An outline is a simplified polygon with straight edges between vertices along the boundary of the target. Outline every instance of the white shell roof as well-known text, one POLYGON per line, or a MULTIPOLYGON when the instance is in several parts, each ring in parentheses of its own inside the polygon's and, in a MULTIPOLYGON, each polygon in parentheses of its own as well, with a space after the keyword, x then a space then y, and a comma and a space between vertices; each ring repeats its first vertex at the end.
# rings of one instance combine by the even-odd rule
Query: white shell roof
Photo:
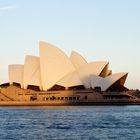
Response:
POLYGON ((119 73, 111 75, 112 71, 107 69, 109 64, 107 61, 97 61, 89 63, 78 53, 73 51, 71 54, 70 58, 62 51, 58 48, 53 45, 44 42, 40 42, 39 50, 40 52, 40 57, 32 56, 26 56, 25 63, 24 65, 9 65, 9 79, 10 83, 16 82, 16 83, 22 84, 20 85, 26 89, 28 85, 39 86, 41 90, 47 90, 51 89, 54 85, 58 85, 66 87, 66 88, 71 87, 83 85, 87 89, 92 87, 93 88, 99 86, 101 87, 102 91, 105 91, 111 86, 119 80, 121 81, 120 85, 123 85, 126 79, 127 75, 127 73, 119 73))
POLYGON ((100 74, 101 77, 105 77, 108 76, 108 72, 109 62, 104 68, 100 74))
POLYGON ((84 67, 79 67, 81 68, 77 69, 77 73, 78 73, 80 79, 85 87, 86 88, 90 88, 91 86, 90 77, 91 75, 95 75, 99 76, 104 68, 106 67, 107 64, 108 66, 108 62, 104 61, 94 61, 96 62, 87 63, 89 64, 82 66, 84 67))
POLYGON ((75 69, 73 65, 70 60, 65 53, 56 47, 48 43, 42 42, 40 42, 40 59, 41 75, 42 82, 43 88, 43 90, 47 90, 54 86, 60 79, 69 73, 70 73, 76 70, 75 69))
POLYGON ((79 75, 78 77, 77 72, 74 72, 70 73, 62 78, 62 79, 57 82, 57 85, 59 85, 67 88, 70 87, 78 86, 83 85, 83 84, 79 78, 79 75))
POLYGON ((39 86, 41 90, 41 82, 40 67, 40 61, 39 57, 27 55, 25 59, 24 70, 24 87, 26 90, 28 85, 39 86))
POLYGON ((91 76, 91 82, 92 88, 99 87, 101 87, 101 90, 104 91, 105 91, 115 83, 119 80, 123 80, 121 81, 121 85, 125 85, 124 84, 128 73, 117 73, 112 75, 111 75, 105 78, 100 77, 96 75, 91 76))
POLYGON ((15 83, 19 83, 21 86, 22 88, 23 86, 23 77, 24 69, 24 65, 16 64, 12 64, 14 65, 9 65, 8 67, 9 77, 9 81, 11 84, 15 82, 15 83))
POLYGON ((106 76, 108 76, 112 74, 112 70, 108 70, 106 76))
POLYGON ((78 53, 74 51, 72 51, 71 54, 70 59, 72 63, 76 69, 81 68, 79 67, 83 66, 87 64, 87 61, 78 53))

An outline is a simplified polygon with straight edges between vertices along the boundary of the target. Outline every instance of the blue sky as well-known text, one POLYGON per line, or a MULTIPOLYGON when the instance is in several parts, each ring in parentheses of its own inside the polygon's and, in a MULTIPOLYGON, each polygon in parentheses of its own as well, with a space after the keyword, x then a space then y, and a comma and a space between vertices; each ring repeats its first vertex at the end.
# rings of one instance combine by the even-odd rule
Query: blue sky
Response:
POLYGON ((82 55, 89 61, 102 60, 106 60, 110 62, 110 67, 113 71, 113 73, 118 72, 129 72, 128 78, 125 85, 129 88, 140 88, 140 7, 140 0, 0 0, 0 83, 7 81, 8 74, 7 69, 8 64, 20 64, 24 63, 25 54, 38 55, 38 46, 39 40, 41 40, 54 44, 64 51, 69 55, 72 50, 78 51, 82 55))

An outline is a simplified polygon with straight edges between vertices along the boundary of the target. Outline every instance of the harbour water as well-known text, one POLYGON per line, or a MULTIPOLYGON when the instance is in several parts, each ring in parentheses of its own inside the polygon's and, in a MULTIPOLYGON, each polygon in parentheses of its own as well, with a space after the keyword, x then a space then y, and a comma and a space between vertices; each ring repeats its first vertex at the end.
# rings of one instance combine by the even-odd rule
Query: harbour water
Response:
POLYGON ((122 140, 140 140, 140 106, 61 106, 53 107, 0 107, 0 139, 11 140, 26 140, 24 139, 31 140, 122 140))

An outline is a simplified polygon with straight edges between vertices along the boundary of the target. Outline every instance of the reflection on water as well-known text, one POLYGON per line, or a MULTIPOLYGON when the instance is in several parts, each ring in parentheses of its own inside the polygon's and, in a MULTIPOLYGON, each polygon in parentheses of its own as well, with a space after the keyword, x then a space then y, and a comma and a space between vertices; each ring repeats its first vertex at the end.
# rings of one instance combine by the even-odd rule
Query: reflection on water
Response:
POLYGON ((30 139, 28 140, 37 139, 42 140, 46 139, 51 140, 75 140, 75 139, 79 140, 98 139, 105 140, 114 139, 118 140, 119 139, 127 140, 140 139, 140 106, 62 106, 56 107, 57 106, 53 107, 0 107, 0 139, 15 139, 19 140, 24 139, 30 139))

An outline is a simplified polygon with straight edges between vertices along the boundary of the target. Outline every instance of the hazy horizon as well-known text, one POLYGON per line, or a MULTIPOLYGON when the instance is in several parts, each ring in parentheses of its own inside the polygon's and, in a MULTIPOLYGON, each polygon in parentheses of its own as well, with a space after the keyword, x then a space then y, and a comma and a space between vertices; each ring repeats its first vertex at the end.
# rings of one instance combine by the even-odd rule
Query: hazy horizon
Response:
POLYGON ((40 0, 36 1, 32 0, 28 1, 26 0, 22 1, 12 0, 0 0, 0 69, 0 83, 7 82, 8 80, 8 64, 23 64, 24 62, 25 55, 34 55, 38 56, 39 52, 39 41, 45 41, 55 45, 65 52, 68 55, 70 55, 71 51, 74 50, 80 53, 88 62, 92 61, 101 60, 109 61, 110 63, 109 69, 112 69, 113 73, 124 72, 129 72, 128 76, 125 86, 131 89, 140 89, 140 61, 139 63, 140 55, 140 25, 140 7, 140 0, 119 0, 115 1, 107 0, 68 0, 66 1, 62 0, 56 1, 58 0, 40 0))

